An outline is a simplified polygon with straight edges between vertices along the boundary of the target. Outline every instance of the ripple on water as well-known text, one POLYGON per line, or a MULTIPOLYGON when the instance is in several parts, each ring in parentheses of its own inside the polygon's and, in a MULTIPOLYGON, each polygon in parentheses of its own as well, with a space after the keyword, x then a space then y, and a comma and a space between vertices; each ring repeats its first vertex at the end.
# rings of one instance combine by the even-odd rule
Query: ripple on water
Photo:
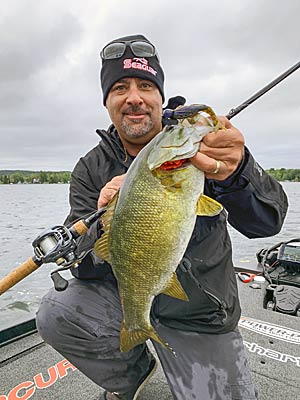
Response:
POLYGON ((9 229, 14 228, 14 225, 10 224, 7 224, 6 223, 5 228, 9 229))
POLYGON ((15 301, 15 302, 8 304, 7 307, 9 309, 18 310, 22 311, 31 312, 32 311, 30 306, 31 306, 32 303, 30 302, 15 301))

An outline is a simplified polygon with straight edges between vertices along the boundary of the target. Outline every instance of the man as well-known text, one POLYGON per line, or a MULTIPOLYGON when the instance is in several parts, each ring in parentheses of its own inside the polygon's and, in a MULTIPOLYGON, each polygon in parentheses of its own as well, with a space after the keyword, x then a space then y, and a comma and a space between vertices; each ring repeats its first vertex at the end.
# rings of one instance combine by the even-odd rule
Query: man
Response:
MULTIPOLYGON (((240 312, 236 281, 232 261, 231 244, 227 229, 227 214, 229 223, 249 238, 269 236, 279 233, 287 210, 287 199, 280 185, 263 171, 245 146, 242 134, 224 117, 219 118, 226 129, 207 135, 201 143, 200 151, 190 160, 196 167, 204 171, 206 176, 205 193, 220 202, 226 210, 216 217, 198 217, 194 231, 177 275, 190 301, 184 302, 162 294, 155 298, 151 315, 154 328, 177 352, 177 358, 157 343, 153 343, 167 378, 170 388, 175 399, 256 399, 241 336, 237 328, 240 312)), ((68 289, 63 292, 50 291, 43 299, 37 315, 38 329, 43 338, 91 379, 106 390, 101 396, 102 400, 128 400, 137 399, 140 390, 153 374, 158 362, 143 343, 126 354, 119 351, 119 337, 122 315, 116 281, 109 264, 98 261, 94 253, 89 251, 101 234, 101 227, 98 221, 78 243, 78 254, 86 254, 80 266, 72 271, 76 278, 70 281, 68 289)), ((66 223, 70 223, 106 205, 118 190, 128 168, 136 155, 162 128, 162 107, 164 100, 164 76, 155 47, 141 34, 113 40, 101 52, 102 61, 101 82, 104 103, 113 123, 107 131, 97 131, 101 138, 100 143, 78 162, 73 172, 70 188, 71 211, 66 223)))

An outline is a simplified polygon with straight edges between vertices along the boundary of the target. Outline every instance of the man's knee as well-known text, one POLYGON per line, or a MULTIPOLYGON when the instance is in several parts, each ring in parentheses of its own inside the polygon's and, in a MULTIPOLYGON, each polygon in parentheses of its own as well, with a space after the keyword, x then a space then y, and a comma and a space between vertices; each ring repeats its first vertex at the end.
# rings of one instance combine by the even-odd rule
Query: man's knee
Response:
POLYGON ((73 353, 89 355, 95 357, 95 354, 101 350, 101 357, 115 357, 119 352, 119 336, 122 318, 122 313, 118 298, 115 293, 115 289, 101 283, 88 285, 77 281, 70 281, 69 286, 65 292, 58 292, 52 288, 43 298, 36 316, 37 327, 40 334, 45 341, 61 353, 73 353))
POLYGON ((53 302, 53 300, 49 297, 51 291, 43 297, 43 298, 36 314, 36 323, 38 331, 41 336, 47 343, 51 344, 56 341, 60 331, 59 326, 60 322, 64 319, 64 311, 60 304, 60 303, 53 302))

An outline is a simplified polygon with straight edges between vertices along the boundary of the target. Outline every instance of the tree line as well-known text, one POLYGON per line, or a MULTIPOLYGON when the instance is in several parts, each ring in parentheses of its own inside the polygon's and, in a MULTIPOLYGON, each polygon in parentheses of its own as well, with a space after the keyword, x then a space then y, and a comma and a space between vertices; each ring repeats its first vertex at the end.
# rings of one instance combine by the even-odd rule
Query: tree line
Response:
POLYGON ((277 169, 272 168, 266 171, 277 180, 280 181, 287 181, 300 182, 300 169, 287 169, 283 168, 277 169))
POLYGON ((11 170, 0 170, 0 184, 41 184, 48 183, 50 184, 65 183, 65 184, 70 182, 71 174, 69 171, 33 171, 11 170))
MULTIPOLYGON (((52 171, 34 171, 12 170, 0 170, 0 184, 37 183, 41 184, 46 183, 53 184, 62 183, 66 184, 70 182, 71 176, 71 172, 67 171, 60 171, 56 172, 52 171)), ((287 169, 283 168, 277 169, 272 168, 265 171, 279 181, 287 181, 300 182, 300 169, 287 169)))

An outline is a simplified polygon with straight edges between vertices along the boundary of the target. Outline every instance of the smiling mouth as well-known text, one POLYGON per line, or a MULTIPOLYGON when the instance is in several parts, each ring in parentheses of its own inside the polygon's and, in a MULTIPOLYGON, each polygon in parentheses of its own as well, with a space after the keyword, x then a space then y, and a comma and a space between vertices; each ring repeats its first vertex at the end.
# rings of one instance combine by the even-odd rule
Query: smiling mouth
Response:
POLYGON ((126 117, 130 119, 140 119, 144 118, 147 114, 125 114, 126 117))
POLYGON ((146 122, 148 114, 146 113, 142 113, 144 114, 124 114, 125 122, 126 120, 128 124, 141 124, 146 122))

